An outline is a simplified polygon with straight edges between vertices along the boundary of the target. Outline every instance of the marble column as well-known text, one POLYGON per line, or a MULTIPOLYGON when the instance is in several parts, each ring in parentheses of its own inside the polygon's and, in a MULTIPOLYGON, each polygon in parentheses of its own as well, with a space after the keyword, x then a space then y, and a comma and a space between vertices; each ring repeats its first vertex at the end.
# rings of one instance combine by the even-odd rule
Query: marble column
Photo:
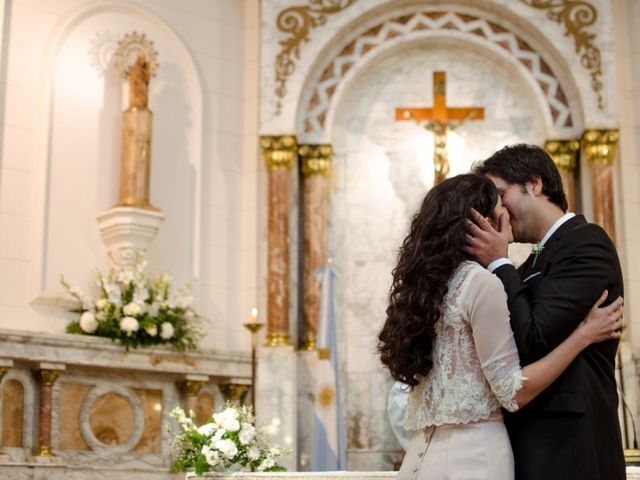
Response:
POLYGON ((291 193, 291 170, 296 154, 296 139, 292 136, 261 136, 261 145, 268 172, 268 304, 266 337, 268 346, 281 346, 290 344, 289 323, 289 283, 290 261, 289 257, 291 193))
POLYGON ((186 375, 184 380, 177 382, 177 387, 182 397, 183 410, 189 415, 190 412, 196 412, 198 395, 201 389, 209 379, 209 377, 205 375, 186 375))
POLYGON ((593 212, 594 222, 603 227, 615 244, 616 240, 613 183, 613 167, 619 135, 618 130, 586 130, 582 138, 582 151, 589 163, 591 180, 593 212))
POLYGON ((327 262, 326 229, 326 216, 328 193, 328 173, 331 165, 332 153, 332 145, 324 144, 307 144, 299 146, 298 150, 303 178, 303 227, 304 249, 303 298, 303 349, 310 350, 315 349, 319 313, 320 283, 316 276, 316 271, 327 262))
POLYGON ((579 140, 574 139, 572 140, 551 140, 546 142, 544 148, 553 160, 560 173, 568 204, 568 211, 572 212, 576 212, 577 204, 576 181, 576 172, 578 155, 580 148, 580 144, 579 140))
POLYGON ((52 425, 53 386, 55 382, 65 368, 64 364, 57 364, 41 363, 38 369, 32 373, 39 384, 39 406, 38 429, 38 446, 36 451, 36 455, 42 457, 49 457, 54 456, 51 443, 52 425))
POLYGON ((226 382, 218 385, 218 386, 226 401, 233 403, 237 405, 242 405, 247 394, 249 390, 249 385, 245 384, 226 382))

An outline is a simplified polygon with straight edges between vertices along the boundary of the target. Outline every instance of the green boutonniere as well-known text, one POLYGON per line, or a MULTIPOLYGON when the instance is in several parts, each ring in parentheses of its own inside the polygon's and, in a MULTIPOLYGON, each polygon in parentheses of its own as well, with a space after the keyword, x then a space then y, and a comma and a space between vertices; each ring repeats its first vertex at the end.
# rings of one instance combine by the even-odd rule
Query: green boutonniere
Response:
POLYGON ((544 248, 540 243, 537 243, 532 245, 532 252, 534 255, 533 264, 532 262, 532 267, 535 266, 537 260, 539 256, 544 248))

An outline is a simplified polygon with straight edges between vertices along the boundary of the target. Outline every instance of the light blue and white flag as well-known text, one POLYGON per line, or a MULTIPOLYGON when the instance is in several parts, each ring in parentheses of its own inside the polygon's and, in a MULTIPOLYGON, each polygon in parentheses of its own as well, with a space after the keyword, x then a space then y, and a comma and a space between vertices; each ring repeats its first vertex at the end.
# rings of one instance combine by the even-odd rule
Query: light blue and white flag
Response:
POLYGON ((315 399, 315 417, 311 471, 329 471, 346 470, 346 451, 344 425, 339 384, 337 345, 335 319, 333 285, 335 275, 330 261, 315 274, 320 277, 321 287, 317 338, 316 342, 318 357, 316 376, 315 399))

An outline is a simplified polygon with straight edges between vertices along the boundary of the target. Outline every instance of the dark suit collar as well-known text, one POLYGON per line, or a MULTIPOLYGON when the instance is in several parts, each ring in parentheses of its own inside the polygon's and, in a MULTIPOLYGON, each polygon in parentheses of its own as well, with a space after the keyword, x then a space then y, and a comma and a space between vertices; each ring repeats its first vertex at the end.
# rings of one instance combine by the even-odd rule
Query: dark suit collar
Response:
MULTIPOLYGON (((545 243, 543 250, 536 265, 538 267, 545 253, 555 242, 559 240, 567 233, 579 226, 588 223, 583 215, 576 215, 569 219, 562 224, 558 228, 545 243)), ((527 275, 531 273, 534 255, 530 254, 523 264, 519 268, 520 272, 527 275)))
POLYGON ((583 215, 576 215, 562 224, 550 237, 545 244, 545 247, 547 247, 564 236, 564 235, 572 230, 578 226, 588 223, 583 215))

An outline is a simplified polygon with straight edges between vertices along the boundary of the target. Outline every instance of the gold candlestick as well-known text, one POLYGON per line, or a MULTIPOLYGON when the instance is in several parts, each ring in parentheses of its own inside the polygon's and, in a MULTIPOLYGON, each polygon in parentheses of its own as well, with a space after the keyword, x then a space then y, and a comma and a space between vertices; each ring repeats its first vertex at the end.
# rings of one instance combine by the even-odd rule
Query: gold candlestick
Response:
POLYGON ((257 323, 257 309, 253 308, 251 315, 251 322, 243 324, 244 327, 251 332, 251 402, 254 418, 256 414, 255 396, 256 384, 256 366, 257 332, 265 325, 262 323, 257 323))

